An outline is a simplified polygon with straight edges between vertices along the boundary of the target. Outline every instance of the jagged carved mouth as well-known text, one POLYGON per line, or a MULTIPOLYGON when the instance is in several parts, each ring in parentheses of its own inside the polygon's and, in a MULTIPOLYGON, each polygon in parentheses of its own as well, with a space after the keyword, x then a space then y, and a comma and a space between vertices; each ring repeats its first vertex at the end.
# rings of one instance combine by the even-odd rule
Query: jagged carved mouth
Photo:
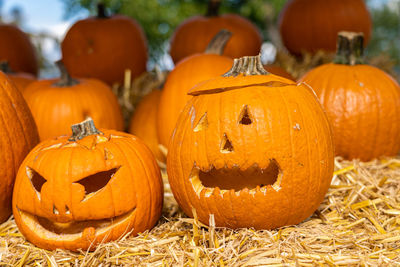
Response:
POLYGON ((77 221, 65 223, 60 223, 52 221, 46 218, 34 215, 28 212, 23 211, 18 209, 21 219, 27 227, 28 227, 38 235, 41 236, 45 236, 50 239, 54 238, 58 238, 62 237, 64 241, 65 240, 74 239, 82 237, 85 231, 92 231, 93 228, 96 235, 102 234, 130 219, 134 215, 135 207, 132 210, 122 215, 110 218, 97 220, 77 221))
POLYGON ((204 189, 205 196, 210 196, 216 189, 221 195, 232 190, 239 196, 241 191, 247 189, 250 194, 254 194, 259 191, 265 194, 269 187, 276 191, 280 191, 280 186, 283 174, 276 160, 272 158, 267 168, 262 169, 256 164, 246 170, 242 170, 238 167, 231 168, 225 167, 221 169, 216 169, 213 165, 206 171, 201 170, 198 166, 194 166, 189 178, 196 193, 199 196, 204 189))

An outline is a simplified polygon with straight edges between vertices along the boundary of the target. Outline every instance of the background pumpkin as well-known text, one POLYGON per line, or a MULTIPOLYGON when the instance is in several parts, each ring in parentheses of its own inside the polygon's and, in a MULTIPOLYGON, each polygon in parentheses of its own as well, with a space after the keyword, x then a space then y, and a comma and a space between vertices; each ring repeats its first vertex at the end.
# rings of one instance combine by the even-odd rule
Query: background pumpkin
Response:
POLYGON ((0 62, 0 70, 4 72, 14 83, 18 89, 22 92, 29 84, 36 80, 34 76, 32 74, 23 72, 19 72, 17 73, 12 70, 9 66, 8 62, 6 61, 2 61, 4 62, 0 62))
POLYGON ((159 141, 163 146, 167 147, 172 133, 179 115, 186 103, 191 97, 186 94, 190 88, 200 82, 217 76, 222 74, 228 70, 232 64, 233 60, 231 58, 219 55, 217 51, 221 54, 225 44, 230 35, 228 32, 222 31, 217 34, 209 45, 209 52, 193 55, 180 62, 168 76, 161 94, 159 107, 157 114, 157 132, 159 141))
POLYGON ((131 18, 126 16, 118 15, 107 17, 104 11, 104 6, 100 4, 97 18, 93 17, 78 21, 70 28, 61 44, 63 61, 70 74, 75 77, 94 78, 99 79, 111 85, 115 83, 123 84, 125 70, 130 69, 132 77, 137 77, 146 70, 147 56, 147 42, 143 31, 138 23, 131 18))
POLYGON ((73 132, 72 137, 65 136, 42 142, 30 152, 19 169, 13 196, 13 212, 16 223, 21 232, 29 241, 42 248, 49 249, 63 248, 76 251, 80 249, 87 250, 94 250, 97 244, 117 239, 128 233, 135 235, 154 226, 161 214, 163 199, 163 187, 159 169, 152 153, 141 140, 132 135, 111 130, 104 130, 98 131, 94 126, 93 121, 90 119, 80 124, 72 126, 73 132))
POLYGON ((25 72, 33 74, 35 77, 38 73, 38 64, 35 49, 32 44, 27 34, 23 32, 17 27, 13 25, 9 24, 0 24, 0 61, 5 61, 9 62, 11 69, 17 72, 25 72))
POLYGON ((266 71, 279 76, 286 78, 290 80, 295 81, 295 78, 284 69, 281 67, 277 65, 272 64, 268 64, 263 66, 266 71))
POLYGON ((223 55, 233 58, 249 55, 256 55, 260 52, 262 40, 261 34, 255 25, 246 19, 236 14, 229 14, 219 15, 218 12, 221 0, 210 0, 208 11, 206 16, 194 16, 184 21, 178 26, 173 35, 171 41, 170 55, 175 63, 190 55, 203 52, 212 38, 221 30, 225 29, 232 32, 232 38, 228 41, 225 49, 223 55))
POLYGON ((350 31, 363 32, 367 43, 370 40, 372 25, 371 17, 363 0, 289 0, 281 12, 279 20, 279 27, 283 43, 290 52, 295 54, 299 54, 304 51, 314 53, 320 50, 324 50, 334 52, 336 47, 336 38, 339 31, 350 31))
POLYGON ((29 151, 38 143, 39 139, 35 123, 31 113, 22 95, 4 73, 0 71, 0 149, 1 147, 0 159, 0 223, 4 222, 11 214, 11 198, 14 182, 19 166, 29 151))
POLYGON ((36 122, 41 140, 67 134, 69 130, 70 125, 80 122, 90 116, 99 127, 120 130, 124 129, 122 113, 116 97, 108 86, 99 80, 91 79, 72 79, 63 66, 61 62, 58 63, 62 73, 60 79, 40 80, 32 83, 24 90, 23 94, 31 110, 36 122))
POLYGON ((362 34, 340 32, 338 39, 338 51, 334 62, 320 66, 307 73, 299 80, 311 86, 317 94, 331 121, 334 131, 336 154, 347 159, 358 158, 365 161, 381 156, 394 156, 400 151, 400 88, 398 83, 390 76, 376 67, 362 64, 363 39, 362 34))
POLYGON ((334 159, 333 145, 330 126, 327 117, 312 91, 308 87, 278 76, 266 73, 258 57, 247 57, 236 60, 231 70, 222 77, 215 78, 199 84, 188 92, 194 96, 186 105, 180 116, 170 143, 167 160, 168 177, 172 191, 178 203, 187 215, 192 217, 195 209, 198 219, 208 225, 210 213, 214 215, 216 226, 235 228, 252 227, 259 229, 269 229, 292 224, 296 224, 307 218, 317 209, 329 187, 332 176, 334 159))
POLYGON ((150 93, 143 98, 136 108, 130 122, 129 131, 131 133, 142 139, 151 150, 158 161, 165 162, 166 158, 159 148, 159 144, 157 134, 156 122, 157 114, 158 107, 161 94, 161 90, 155 89, 150 93))

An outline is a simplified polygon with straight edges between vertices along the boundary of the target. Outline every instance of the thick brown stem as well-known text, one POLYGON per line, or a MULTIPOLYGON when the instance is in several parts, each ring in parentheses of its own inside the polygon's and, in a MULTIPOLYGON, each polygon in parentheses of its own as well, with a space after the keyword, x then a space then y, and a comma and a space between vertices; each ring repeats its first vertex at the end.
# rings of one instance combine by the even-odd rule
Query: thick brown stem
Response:
POLYGON ((63 64, 62 60, 60 60, 56 62, 57 67, 59 68, 60 74, 60 80, 55 83, 52 85, 59 87, 64 87, 73 86, 80 83, 79 82, 79 81, 71 77, 66 69, 64 64, 63 64))
POLYGON ((237 76, 241 74, 245 76, 254 75, 265 75, 269 74, 264 68, 261 62, 261 58, 260 55, 256 55, 258 56, 246 56, 241 58, 235 59, 234 58, 234 63, 232 67, 228 72, 223 75, 223 77, 233 77, 237 76))
POLYGON ((87 119, 80 123, 72 125, 71 127, 72 133, 72 135, 69 139, 69 141, 75 141, 80 140, 88 136, 98 134, 102 134, 95 126, 93 121, 91 117, 88 117, 87 119))
POLYGON ((99 2, 97 5, 97 18, 106 18, 110 17, 106 14, 106 9, 104 4, 103 2, 99 2))
POLYGON ((333 63, 339 64, 354 65, 359 64, 363 64, 363 52, 364 46, 363 48, 364 37, 363 33, 359 33, 342 31, 338 33, 337 46, 337 50, 335 58, 333 63))
POLYGON ((7 74, 14 73, 15 73, 10 67, 8 61, 4 60, 5 61, 1 61, 0 64, 0 70, 5 73, 7 74))
POLYGON ((206 15, 207 17, 218 16, 219 14, 219 8, 221 4, 221 0, 209 0, 208 7, 206 15))
POLYGON ((227 43, 232 35, 232 33, 230 31, 223 29, 217 33, 212 39, 209 43, 205 51, 206 54, 213 54, 222 55, 225 47, 227 43))

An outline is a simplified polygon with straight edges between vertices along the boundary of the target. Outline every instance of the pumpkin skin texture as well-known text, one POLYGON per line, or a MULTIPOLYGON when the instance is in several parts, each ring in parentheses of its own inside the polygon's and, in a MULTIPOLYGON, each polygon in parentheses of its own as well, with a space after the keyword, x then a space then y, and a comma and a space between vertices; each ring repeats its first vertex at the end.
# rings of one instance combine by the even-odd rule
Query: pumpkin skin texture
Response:
POLYGON ((12 191, 16 175, 20 164, 31 149, 39 142, 39 138, 34 120, 30 111, 22 95, 14 85, 3 72, 0 72, 0 152, 0 215, 0 223, 4 222, 11 215, 11 205, 12 191))
POLYGON ((268 64, 269 65, 264 65, 265 70, 270 73, 275 75, 283 77, 293 81, 295 81, 295 78, 284 69, 281 67, 276 65, 268 64))
POLYGON ((75 251, 80 250, 94 250, 97 244, 115 240, 129 232, 133 235, 151 228, 155 225, 161 214, 163 198, 163 188, 159 169, 151 152, 141 140, 132 135, 112 130, 101 130, 101 133, 91 133, 79 140, 64 136, 42 142, 30 152, 19 169, 13 196, 13 212, 16 223, 22 234, 31 242, 41 248, 52 250, 59 248, 75 251))
POLYGON ((71 125, 80 122, 88 117, 92 117, 96 124, 103 128, 122 130, 124 129, 122 112, 116 97, 109 87, 104 83, 98 80, 92 79, 79 79, 72 83, 66 82, 64 84, 56 85, 63 82, 64 78, 58 79, 40 80, 30 84, 23 92, 23 94, 32 112, 39 131, 40 139, 44 140, 67 134, 71 125))
POLYGON ((211 16, 194 16, 184 21, 175 31, 172 37, 171 42, 170 54, 175 64, 184 58, 194 54, 203 52, 206 48, 212 37, 216 35, 220 30, 225 29, 232 32, 232 37, 226 45, 223 55, 234 58, 250 55, 257 55, 260 51, 262 40, 261 34, 255 25, 254 25, 248 20, 236 14, 228 14, 220 15, 216 14, 211 16))
MULTIPOLYGON (((235 73, 231 71, 224 77, 215 78, 197 85, 188 93, 194 96, 186 105, 180 116, 170 142, 167 160, 167 168, 170 185, 176 200, 187 215, 192 217, 195 209, 199 221, 208 225, 210 213, 214 215, 216 226, 233 228, 252 227, 256 229, 270 229, 286 225, 296 224, 307 218, 317 209, 329 187, 333 171, 334 155, 330 125, 324 112, 311 89, 306 86, 272 74, 265 75, 262 64, 258 61, 248 66, 258 65, 257 72, 244 75, 242 71, 235 73)), ((245 57, 235 61, 234 69, 247 60, 252 61, 260 57, 245 57)))
POLYGON ((156 121, 157 115, 157 111, 161 94, 161 90, 154 90, 143 98, 136 108, 134 113, 131 119, 129 128, 129 132, 135 135, 145 142, 148 147, 150 148, 157 160, 161 162, 165 162, 166 160, 165 156, 162 153, 159 148, 159 144, 157 134, 156 121))
POLYGON ((283 43, 288 50, 294 54, 299 54, 303 51, 313 53, 322 50, 334 52, 336 48, 336 38, 339 31, 346 31, 363 32, 367 43, 370 39, 372 28, 372 20, 365 4, 363 0, 289 0, 280 15, 279 23, 279 27, 283 43))
POLYGON ((0 44, 0 61, 5 61, 9 62, 11 69, 17 72, 26 72, 31 74, 37 77, 38 71, 38 64, 35 49, 30 40, 27 34, 23 32, 17 27, 13 25, 5 24, 0 24, 0 40, 2 40, 0 44))
POLYGON ((125 70, 130 68, 132 77, 137 77, 146 70, 147 57, 147 43, 146 38, 139 24, 130 17, 119 15, 113 16, 104 18, 94 17, 81 20, 74 24, 67 33, 61 45, 63 61, 70 74, 75 77, 92 78, 99 79, 111 85, 115 83, 123 84, 125 70))

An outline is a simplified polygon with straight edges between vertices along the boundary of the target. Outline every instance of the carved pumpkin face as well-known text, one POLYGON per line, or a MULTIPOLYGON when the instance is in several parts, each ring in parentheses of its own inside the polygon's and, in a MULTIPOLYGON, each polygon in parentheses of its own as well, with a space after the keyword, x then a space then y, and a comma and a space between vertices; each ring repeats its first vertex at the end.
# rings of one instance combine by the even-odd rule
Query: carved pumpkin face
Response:
POLYGON ((163 190, 159 169, 151 152, 142 142, 132 135, 106 129, 103 133, 93 134, 76 141, 69 141, 67 136, 43 142, 31 151, 19 169, 13 197, 13 211, 16 222, 20 230, 28 240, 40 247, 48 249, 62 248, 72 250, 94 248, 96 244, 116 239, 129 232, 136 234, 152 227, 156 222, 161 214, 163 190))
MULTIPOLYGON (((259 229, 269 229, 300 222, 312 214, 319 205, 329 187, 333 170, 333 147, 330 127, 326 116, 312 91, 308 87, 274 75, 253 75, 250 69, 250 77, 240 73, 233 77, 220 77, 200 84, 189 92, 195 96, 188 102, 179 119, 169 146, 167 167, 170 184, 175 197, 186 214, 192 217, 192 209, 196 210, 199 220, 205 224, 209 223, 209 214, 214 215, 216 225, 233 228, 252 227, 259 229)), ((259 65, 258 71, 262 68, 261 64, 252 62, 243 62, 239 64, 259 65)))

